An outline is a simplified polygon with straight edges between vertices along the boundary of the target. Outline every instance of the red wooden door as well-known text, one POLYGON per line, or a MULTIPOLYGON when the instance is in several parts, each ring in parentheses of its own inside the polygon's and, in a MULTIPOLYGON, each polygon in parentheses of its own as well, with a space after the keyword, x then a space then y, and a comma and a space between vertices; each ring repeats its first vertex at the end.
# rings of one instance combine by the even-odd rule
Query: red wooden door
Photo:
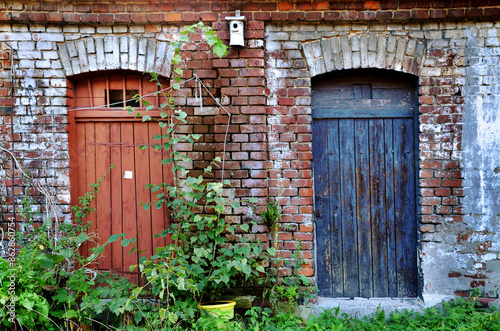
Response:
MULTIPOLYGON (((164 143, 152 138, 161 133, 157 122, 143 122, 123 110, 123 101, 129 99, 136 94, 144 95, 158 91, 157 85, 149 81, 149 77, 138 74, 111 73, 82 78, 74 82, 75 108, 70 111, 70 132, 72 196, 73 200, 89 191, 89 183, 95 183, 104 176, 113 163, 114 167, 101 183, 94 205, 96 211, 90 217, 91 226, 89 232, 97 233, 99 245, 104 242, 113 234, 125 233, 128 238, 136 238, 136 250, 130 255, 131 247, 123 248, 118 240, 106 249, 102 257, 97 263, 96 268, 103 271, 111 271, 127 277, 133 282, 138 283, 138 271, 130 272, 129 267, 137 264, 140 257, 153 255, 156 248, 169 244, 169 240, 161 237, 155 238, 155 234, 161 233, 169 224, 169 216, 165 209, 152 208, 145 210, 139 203, 154 201, 156 194, 146 188, 147 183, 156 184, 163 182, 173 183, 171 168, 161 165, 163 153, 150 148, 141 151, 137 146, 164 143)), ((146 99, 156 105, 164 101, 159 96, 152 95, 146 99)), ((126 104, 141 108, 142 104, 129 100, 126 104)), ((87 254, 92 242, 82 248, 83 254, 87 254)), ((147 112, 154 117, 159 112, 147 112)))

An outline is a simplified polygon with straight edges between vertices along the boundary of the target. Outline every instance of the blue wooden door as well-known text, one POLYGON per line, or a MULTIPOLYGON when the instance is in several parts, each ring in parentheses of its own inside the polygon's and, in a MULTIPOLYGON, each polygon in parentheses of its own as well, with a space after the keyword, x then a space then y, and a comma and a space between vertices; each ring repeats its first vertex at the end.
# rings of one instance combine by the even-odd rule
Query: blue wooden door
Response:
POLYGON ((352 72, 347 75, 327 76, 314 80, 312 97, 313 115, 313 144, 316 226, 317 282, 320 296, 333 297, 416 297, 418 293, 417 270, 416 160, 415 155, 415 79, 384 72, 370 72, 362 74, 352 72))

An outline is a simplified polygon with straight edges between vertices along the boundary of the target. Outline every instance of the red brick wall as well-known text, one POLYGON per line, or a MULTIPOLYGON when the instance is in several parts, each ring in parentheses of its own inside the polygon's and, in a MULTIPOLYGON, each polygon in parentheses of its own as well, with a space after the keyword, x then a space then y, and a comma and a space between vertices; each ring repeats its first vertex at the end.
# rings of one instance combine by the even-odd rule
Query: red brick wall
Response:
POLYGON ((139 24, 171 22, 188 23, 201 21, 215 22, 227 15, 233 15, 235 10, 241 10, 249 20, 268 21, 341 21, 372 21, 389 20, 402 21, 406 20, 451 19, 469 18, 471 19, 500 17, 499 0, 426 0, 404 1, 391 0, 379 1, 306 1, 295 0, 287 1, 266 1, 262 0, 246 1, 231 1, 227 0, 209 1, 202 0, 182 1, 160 1, 115 1, 111 3, 101 3, 93 1, 42 1, 38 2, 24 1, 6 1, 0 4, 0 21, 35 22, 100 23, 104 24, 121 23, 135 23, 139 24))

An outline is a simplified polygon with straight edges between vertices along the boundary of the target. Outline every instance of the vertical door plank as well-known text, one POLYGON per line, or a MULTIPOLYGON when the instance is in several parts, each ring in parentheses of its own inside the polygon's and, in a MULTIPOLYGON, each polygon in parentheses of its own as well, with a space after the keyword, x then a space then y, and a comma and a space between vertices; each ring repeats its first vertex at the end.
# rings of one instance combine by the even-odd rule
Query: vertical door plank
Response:
MULTIPOLYGON (((162 166, 163 182, 169 183, 174 186, 174 173, 172 169, 172 164, 165 164, 162 166)), ((163 211, 165 216, 165 229, 171 224, 171 219, 170 212, 165 207, 163 211)), ((162 160, 170 157, 169 152, 162 150, 161 155, 162 160)), ((169 245, 174 242, 169 234, 165 239, 165 245, 169 245)), ((168 126, 166 128, 161 130, 161 134, 166 133, 168 126)), ((162 145, 168 141, 165 139, 161 139, 162 145)))
MULTIPOLYGON (((86 127, 85 123, 77 123, 76 128, 77 132, 76 133, 77 138, 76 141, 76 145, 78 156, 78 162, 82 165, 78 167, 78 189, 77 191, 78 197, 84 196, 88 189, 86 175, 86 166, 87 162, 86 157, 87 150, 86 139, 86 127)), ((89 257, 88 250, 88 242, 83 242, 79 252, 85 257, 89 257)), ((79 199, 77 198, 76 201, 79 199)))
POLYGON ((106 100, 106 92, 108 88, 106 82, 106 76, 104 75, 100 75, 91 78, 92 88, 92 92, 91 90, 93 101, 93 105, 96 106, 105 106, 105 105, 110 102, 106 100))
MULTIPOLYGON (((133 122, 123 122, 121 125, 121 140, 125 146, 122 149, 122 200, 123 230, 127 237, 137 239, 137 207, 136 192, 135 177, 137 173, 137 169, 135 169, 135 155, 136 147, 133 146, 133 141, 134 133, 133 122), (133 177, 132 179, 123 178, 125 171, 132 171, 133 177)), ((137 251, 131 252, 131 246, 124 248, 124 271, 129 273, 129 267, 132 265, 137 265, 138 263, 137 251)), ((138 278, 137 274, 129 274, 129 280, 134 283, 138 284, 138 278)))
POLYGON ((387 254, 387 238, 388 234, 387 229, 387 221, 385 208, 386 192, 385 187, 386 183, 385 172, 385 158, 386 152, 384 149, 385 144, 384 139, 384 119, 370 119, 370 148, 371 159, 370 178, 370 182, 372 201, 371 200, 372 222, 373 250, 373 270, 374 292, 374 297, 387 297, 388 293, 387 254))
MULTIPOLYGON (((100 245, 104 244, 112 233, 111 216, 111 193, 110 178, 106 173, 109 169, 110 165, 109 128, 109 123, 105 122, 95 122, 96 148, 96 178, 98 179, 103 178, 98 190, 96 202, 97 204, 96 221, 97 233, 99 237, 99 243, 100 245)), ((103 256, 99 261, 99 269, 106 270, 111 270, 111 247, 107 246, 103 252, 103 256)))
POLYGON ((158 90, 158 88, 155 82, 150 83, 149 81, 151 78, 149 74, 147 75, 143 75, 142 78, 142 95, 148 95, 142 100, 150 102, 153 105, 158 106, 157 101, 157 95, 153 94, 158 90))
POLYGON ((385 160, 384 173, 386 182, 385 183, 385 201, 384 210, 387 228, 387 249, 388 295, 390 297, 398 297, 397 269, 396 254, 397 249, 396 246, 395 210, 394 204, 395 174, 397 170, 394 158, 395 147, 394 144, 394 125, 392 119, 384 119, 385 160))
MULTIPOLYGON (((96 183, 96 171, 95 167, 96 163, 96 156, 95 133, 95 127, 94 123, 85 123, 86 139, 86 165, 85 170, 86 186, 86 191, 90 191, 90 183, 96 183)), ((97 218, 96 216, 97 212, 95 211, 88 216, 87 221, 91 224, 88 229, 88 233, 95 234, 97 230, 96 224, 97 218)), ((87 247, 90 255, 90 248, 95 247, 95 244, 89 241, 87 247)), ((91 208, 96 208, 96 201, 94 200, 91 204, 91 208)), ((89 267, 92 268, 96 268, 96 264, 92 263, 89 267)))
MULTIPOLYGON (((110 161, 116 167, 110 172, 111 186, 111 193, 112 197, 111 202, 111 214, 112 234, 118 234, 123 233, 122 206, 122 181, 123 171, 121 163, 121 153, 122 149, 120 145, 121 141, 121 122, 110 122, 110 143, 112 144, 110 154, 110 161)), ((123 271, 123 248, 120 241, 112 243, 111 247, 112 253, 112 269, 116 272, 120 271, 122 276, 124 276, 123 271)))
MULTIPOLYGON (((332 275, 333 297, 342 297, 344 294, 342 244, 342 223, 341 194, 342 190, 341 181, 340 163, 339 120, 335 119, 331 119, 327 121, 328 131, 328 150, 323 151, 323 153, 328 153, 328 162, 327 164, 329 173, 330 197, 330 213, 331 235, 332 269, 332 275)), ((326 166, 320 163, 319 166, 326 166)))
POLYGON ((416 234, 415 209, 415 179, 414 156, 413 152, 414 146, 413 123, 413 119, 395 119, 395 143, 397 147, 395 150, 395 159, 397 159, 399 164, 399 172, 396 177, 395 189, 396 229, 397 251, 398 289, 398 297, 412 297, 416 296, 417 283, 416 280, 416 234))
MULTIPOLYGON (((147 203, 151 201, 151 190, 145 187, 150 183, 150 175, 149 177, 150 168, 149 151, 146 149, 140 149, 136 146, 135 159, 135 169, 136 193, 137 215, 138 247, 141 256, 145 256, 149 257, 153 254, 152 245, 152 234, 151 213, 151 209, 144 210, 144 206, 138 206, 143 202, 147 203)), ((134 122, 134 143, 137 146, 149 144, 149 137, 148 122, 134 122)))
POLYGON ((344 296, 349 297, 354 297, 359 296, 359 284, 358 277, 359 273, 358 262, 356 214, 355 172, 355 165, 354 126, 354 120, 350 119, 339 120, 340 152, 341 158, 340 162, 342 193, 342 211, 343 227, 342 232, 343 254, 344 288, 344 296))
POLYGON ((368 119, 354 119, 355 166, 356 175, 355 179, 357 224, 356 226, 358 242, 357 241, 359 273, 359 296, 368 298, 373 296, 372 271, 371 232, 370 209, 370 173, 369 146, 368 119))
POLYGON ((318 275, 322 275, 318 280, 318 288, 320 296, 332 296, 332 268, 331 223, 331 218, 329 206, 329 184, 328 167, 329 167, 326 150, 328 152, 328 121, 325 120, 321 121, 315 121, 313 125, 313 131, 315 136, 323 138, 313 140, 313 149, 318 152, 314 154, 314 160, 315 166, 314 177, 316 192, 315 196, 316 220, 317 252, 322 258, 317 265, 317 271, 318 275))
MULTIPOLYGON (((148 123, 149 129, 149 144, 151 145, 148 149, 150 161, 150 183, 154 185, 159 184, 163 182, 162 169, 162 148, 156 151, 153 146, 153 145, 162 143, 162 139, 156 140, 153 137, 162 133, 158 123, 148 123)), ((164 237, 155 238, 155 235, 160 234, 167 226, 164 212, 166 208, 162 206, 159 210, 154 204, 151 207, 151 214, 153 245, 153 255, 156 251, 156 248, 164 246, 166 242, 164 237)), ((155 192, 151 192, 151 200, 153 201, 157 200, 156 195, 164 191, 160 190, 155 192)))

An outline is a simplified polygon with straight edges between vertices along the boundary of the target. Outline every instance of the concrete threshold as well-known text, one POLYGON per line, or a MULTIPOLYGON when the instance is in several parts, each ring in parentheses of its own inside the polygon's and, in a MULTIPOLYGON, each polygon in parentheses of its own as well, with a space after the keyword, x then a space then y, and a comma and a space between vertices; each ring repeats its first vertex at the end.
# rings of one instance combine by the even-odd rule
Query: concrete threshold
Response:
POLYGON ((392 312, 397 311, 402 312, 406 310, 423 312, 425 308, 424 302, 418 298, 335 298, 318 297, 316 304, 308 306, 310 313, 317 316, 325 310, 332 309, 339 307, 339 316, 341 316, 344 312, 352 317, 360 318, 364 316, 373 314, 378 310, 384 310, 387 316, 392 312))

